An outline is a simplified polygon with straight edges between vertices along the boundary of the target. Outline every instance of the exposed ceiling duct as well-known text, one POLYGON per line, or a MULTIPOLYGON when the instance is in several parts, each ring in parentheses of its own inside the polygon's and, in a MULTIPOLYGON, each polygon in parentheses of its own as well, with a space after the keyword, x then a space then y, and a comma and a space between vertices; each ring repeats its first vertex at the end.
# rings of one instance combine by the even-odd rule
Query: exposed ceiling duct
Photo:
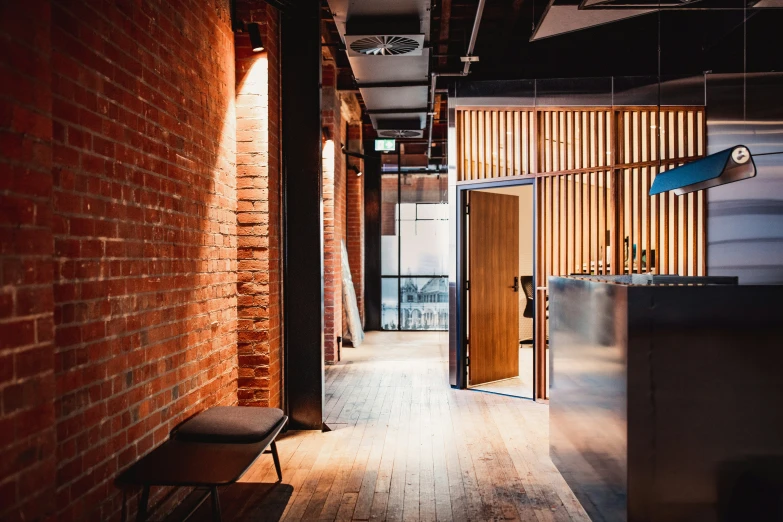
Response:
POLYGON ((429 113, 430 117, 429 121, 427 153, 428 158, 432 158, 432 145, 434 118, 434 111, 437 77, 440 76, 467 76, 470 72, 471 64, 479 59, 473 55, 485 4, 485 0, 479 0, 470 39, 466 53, 463 58, 464 64, 462 73, 432 73, 431 80, 431 87, 429 101, 429 113))
POLYGON ((579 3, 568 3, 564 1, 552 0, 546 10, 530 39, 532 41, 559 35, 626 19, 654 12, 652 9, 580 9, 579 3))
POLYGON ((373 126, 381 137, 422 137, 427 118, 430 53, 427 40, 430 29, 430 0, 329 0, 329 7, 332 12, 337 29, 343 42, 352 71, 373 126))

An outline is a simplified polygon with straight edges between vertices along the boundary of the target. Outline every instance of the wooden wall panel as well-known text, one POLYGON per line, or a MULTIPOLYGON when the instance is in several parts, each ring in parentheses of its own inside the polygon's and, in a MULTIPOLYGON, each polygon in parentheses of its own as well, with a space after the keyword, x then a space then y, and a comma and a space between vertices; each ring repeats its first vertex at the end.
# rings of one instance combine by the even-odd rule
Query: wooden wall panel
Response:
MULTIPOLYGON (((457 177, 460 184, 514 177, 535 177, 537 229, 536 234, 537 318, 536 323, 538 360, 542 365, 546 344, 546 285, 549 276, 575 273, 612 274, 651 272, 658 274, 706 275, 706 205, 703 191, 680 197, 670 193, 651 197, 647 195, 656 175, 703 156, 706 148, 704 107, 582 107, 490 108, 473 107, 457 109, 457 177)), ((546 397, 546 383, 538 379, 537 397, 546 397)))

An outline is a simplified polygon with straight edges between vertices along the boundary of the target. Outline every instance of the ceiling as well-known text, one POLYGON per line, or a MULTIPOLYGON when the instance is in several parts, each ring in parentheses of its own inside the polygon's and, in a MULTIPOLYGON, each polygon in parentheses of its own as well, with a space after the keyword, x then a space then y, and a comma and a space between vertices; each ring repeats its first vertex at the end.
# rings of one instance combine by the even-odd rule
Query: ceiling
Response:
POLYGON ((367 113, 376 132, 391 137, 397 134, 418 137, 423 136, 429 110, 430 50, 429 46, 430 26, 430 0, 328 0, 328 7, 351 69, 355 86, 361 95, 367 113))
MULTIPOLYGON (((743 71, 762 72, 783 70, 783 30, 783 9, 759 9, 765 7, 783 6, 783 0, 690 0, 691 8, 663 9, 658 15, 657 0, 486 0, 473 54, 480 60, 472 64, 469 78, 437 77, 437 92, 443 93, 449 82, 530 78, 562 78, 635 75, 679 75, 743 71), (738 2, 751 1, 747 10, 738 2)), ((465 56, 480 0, 324 0, 324 44, 333 48, 338 71, 338 89, 356 92, 366 112, 365 135, 370 139, 385 129, 403 127, 420 131, 419 137, 407 140, 407 150, 414 154, 426 153, 430 73, 459 73, 464 65, 460 58, 465 56), (406 56, 354 56, 345 41, 367 29, 419 36, 424 45, 420 53, 406 56)), ((433 102, 433 163, 443 161, 446 132, 446 95, 438 95, 433 102)))

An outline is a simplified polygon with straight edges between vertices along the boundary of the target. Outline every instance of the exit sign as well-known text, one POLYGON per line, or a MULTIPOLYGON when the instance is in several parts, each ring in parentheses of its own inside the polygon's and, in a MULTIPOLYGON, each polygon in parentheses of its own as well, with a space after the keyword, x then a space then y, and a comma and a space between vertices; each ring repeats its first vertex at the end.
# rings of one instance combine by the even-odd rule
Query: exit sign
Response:
POLYGON ((381 151, 385 152, 394 151, 396 148, 396 139, 375 139, 375 151, 381 151))

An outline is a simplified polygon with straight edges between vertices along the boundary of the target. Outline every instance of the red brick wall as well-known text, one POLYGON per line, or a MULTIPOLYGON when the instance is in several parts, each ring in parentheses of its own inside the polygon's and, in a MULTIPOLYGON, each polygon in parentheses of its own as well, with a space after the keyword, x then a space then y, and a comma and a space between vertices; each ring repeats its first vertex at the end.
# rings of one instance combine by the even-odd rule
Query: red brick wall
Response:
POLYGON ((205 406, 236 403, 237 354, 236 279, 235 81, 233 35, 230 28, 228 2, 221 0, 106 2, 75 0, 52 3, 53 208, 56 347, 57 506, 60 520, 117 518, 123 496, 112 483, 119 471, 163 441, 174 425, 205 406))
POLYGON ((277 12, 262 2, 243 1, 237 4, 239 18, 260 23, 265 52, 253 53, 246 34, 236 34, 237 141, 238 235, 238 301, 239 400, 242 405, 281 406, 282 346, 282 316, 281 297, 282 287, 281 244, 281 205, 279 115, 280 80, 279 61, 279 29, 277 12))
MULTIPOLYGON (((356 170, 347 170, 346 175, 346 239, 350 268, 353 282, 355 289, 360 315, 364 323, 364 179, 364 175, 357 176, 356 170)), ((352 151, 362 151, 362 124, 358 122, 348 126, 348 148, 352 151)), ((348 161, 354 168, 363 173, 363 160, 351 156, 348 161)))
MULTIPOLYGON (((118 520, 123 496, 113 482, 123 469, 166 439, 172 427, 197 411, 216 404, 281 404, 281 287, 278 28, 275 12, 248 0, 247 19, 261 21, 267 52, 250 58, 243 35, 232 34, 227 0, 197 0, 116 2, 27 0, 0 4, 0 338, 0 520, 118 520), (250 71, 265 59, 264 80, 250 71)), ((128 500, 131 517, 136 507, 132 496, 128 500)))
POLYGON ((50 38, 50 12, 48 1, 25 1, 24 14, 16 2, 0 2, 0 449, 0 521, 35 520, 54 512, 55 467, 53 317, 52 271, 51 150, 51 78, 49 70, 50 38))
POLYGON ((322 75, 322 124, 333 144, 324 143, 323 166, 324 269, 324 324, 325 362, 329 364, 336 362, 338 357, 336 339, 343 334, 341 241, 345 239, 345 170, 344 157, 339 146, 346 142, 345 127, 342 118, 340 100, 335 87, 335 68, 333 63, 324 63, 322 75))

